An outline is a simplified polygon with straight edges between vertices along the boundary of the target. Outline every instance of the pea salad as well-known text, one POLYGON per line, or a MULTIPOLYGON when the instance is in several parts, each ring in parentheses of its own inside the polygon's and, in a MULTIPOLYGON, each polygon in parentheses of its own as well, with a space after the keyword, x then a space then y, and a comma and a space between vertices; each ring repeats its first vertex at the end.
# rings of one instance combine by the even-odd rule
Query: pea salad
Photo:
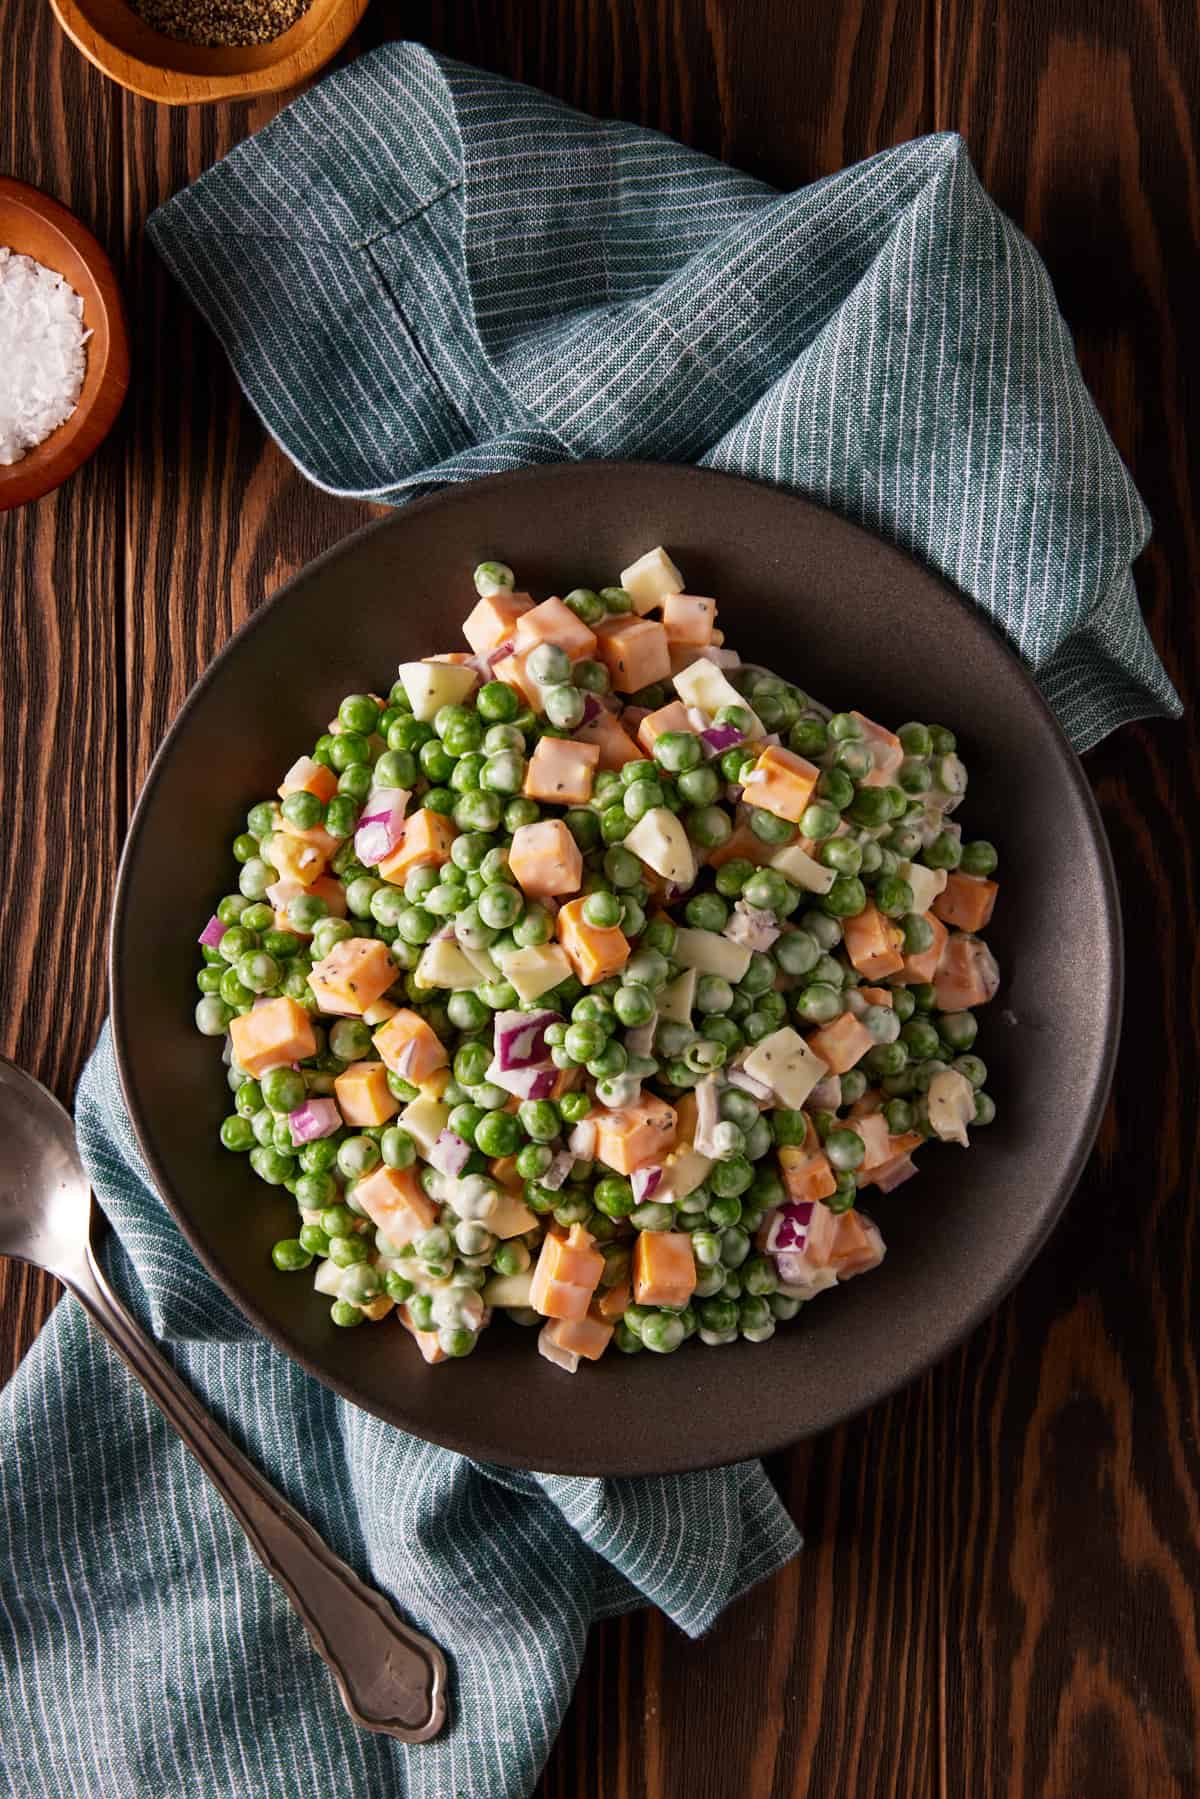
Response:
POLYGON ((337 1328, 397 1317, 429 1363, 469 1355, 497 1311, 537 1330, 540 1353, 566 1371, 603 1355, 766 1340, 817 1294, 880 1265, 885 1241, 859 1202, 869 1187, 887 1195, 916 1173, 914 1155, 929 1140, 967 1147, 969 1131, 993 1120, 974 1011, 997 993, 998 965, 982 938, 995 904, 997 851, 953 822, 968 780, 949 729, 913 721, 891 731, 855 710, 832 713, 776 674, 742 663, 717 627, 716 601, 687 593, 683 576, 661 546, 623 570, 620 585, 534 601, 500 562, 477 567, 463 651, 402 664, 388 695, 354 694, 232 842, 239 878, 202 933, 197 1029, 223 1041, 233 1104, 220 1141, 297 1202, 297 1229, 271 1252, 281 1273, 311 1269, 337 1328))

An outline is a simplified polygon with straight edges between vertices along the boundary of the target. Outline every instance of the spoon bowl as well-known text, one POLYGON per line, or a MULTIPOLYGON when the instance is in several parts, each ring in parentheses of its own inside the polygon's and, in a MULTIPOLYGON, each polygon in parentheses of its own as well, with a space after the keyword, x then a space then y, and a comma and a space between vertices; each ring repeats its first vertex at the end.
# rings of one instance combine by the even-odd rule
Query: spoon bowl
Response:
POLYGON ((35 1078, 0 1056, 0 1138, 6 1146, 0 1177, 0 1256, 28 1262, 68 1282, 81 1276, 86 1266, 92 1211, 90 1190, 77 1148, 73 1120, 56 1098, 35 1078))

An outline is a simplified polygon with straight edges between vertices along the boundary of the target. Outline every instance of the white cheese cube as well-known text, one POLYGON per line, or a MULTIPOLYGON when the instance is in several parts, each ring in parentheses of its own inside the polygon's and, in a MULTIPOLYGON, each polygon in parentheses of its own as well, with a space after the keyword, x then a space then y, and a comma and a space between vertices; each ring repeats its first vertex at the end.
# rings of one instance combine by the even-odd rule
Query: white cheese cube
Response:
POLYGON ((769 1086, 784 1107, 795 1109, 801 1108, 813 1090, 829 1072, 827 1065, 809 1047, 796 1031, 784 1026, 760 1041, 745 1059, 743 1065, 747 1074, 769 1086))
POLYGON ((963 1074, 954 1070, 946 1070, 934 1075, 928 1093, 928 1109, 929 1121, 939 1139, 969 1147, 967 1127, 975 1118, 975 1093, 971 1084, 963 1074))
POLYGON ((693 967, 686 969, 672 982, 659 993, 657 1005, 659 1021, 665 1020, 690 1026, 695 999, 695 993, 698 977, 697 970, 693 967))
POLYGON ((749 948, 735 943, 723 936, 708 931, 684 927, 678 930, 674 958, 687 969, 719 975, 734 984, 741 980, 750 964, 752 953, 749 948))
POLYGON ((530 1291, 533 1275, 533 1268, 522 1273, 505 1276, 495 1274, 485 1284, 482 1290, 483 1302, 489 1306, 507 1308, 527 1308, 530 1304, 530 1291))
POLYGON ((398 673, 416 718, 424 722, 431 722, 441 705, 463 703, 472 691, 478 679, 478 671, 468 665, 422 661, 399 665, 398 673))
POLYGON ((764 728, 743 697, 714 663, 702 657, 673 676, 673 684, 678 695, 685 705, 694 706, 714 716, 721 707, 735 705, 749 711, 752 721, 751 738, 765 735, 764 728))
POLYGON ((411 1102, 399 1115, 397 1123, 410 1133, 422 1156, 427 1157, 447 1123, 450 1109, 440 1101, 422 1096, 411 1102))
POLYGON ((423 950, 414 973, 418 982, 426 987, 440 987, 456 990, 470 989, 479 985, 481 978, 479 971, 453 938, 434 938, 423 950))
POLYGON ((520 948, 502 953, 496 958, 506 979, 510 982, 524 1003, 528 1005, 567 978, 572 970, 565 953, 559 944, 548 944, 541 946, 520 948))
POLYGON ((836 871, 817 862, 797 844, 780 849, 770 860, 770 866, 807 891, 819 894, 828 893, 836 877, 836 871))
POLYGON ((702 1154, 690 1145, 684 1145, 671 1154, 664 1165, 662 1179, 652 1196, 655 1202, 674 1203, 686 1197, 703 1184, 714 1165, 713 1160, 702 1154))
POLYGON ((478 972, 479 979, 484 982, 495 982, 502 978, 501 971, 488 950, 460 945, 463 954, 478 972))
POLYGON ((679 819, 667 807, 656 807, 647 812, 634 826, 622 841, 622 847, 631 851, 659 875, 681 887, 691 887, 697 878, 693 851, 685 830, 679 819))
POLYGON ((622 572, 620 584, 629 594, 639 615, 644 615, 669 595, 684 591, 684 578, 662 546, 658 546, 639 558, 622 572))
POLYGON ((898 876, 908 882, 912 889, 914 898, 913 911, 919 915, 927 912, 935 899, 946 887, 948 877, 946 870, 934 870, 908 860, 899 862, 898 876))

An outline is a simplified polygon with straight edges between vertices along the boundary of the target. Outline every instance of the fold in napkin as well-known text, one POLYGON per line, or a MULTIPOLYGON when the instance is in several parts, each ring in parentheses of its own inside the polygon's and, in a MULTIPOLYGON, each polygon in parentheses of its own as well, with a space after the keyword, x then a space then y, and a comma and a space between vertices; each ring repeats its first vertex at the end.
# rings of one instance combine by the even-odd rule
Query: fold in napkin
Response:
POLYGON ((328 1542, 444 1648, 451 1666, 451 1724, 438 1740, 413 1749, 355 1727, 299 1622, 192 1461, 72 1300, 62 1302, 0 1401, 0 1792, 12 1799, 278 1799, 278 1795, 340 1794, 349 1799, 496 1799, 530 1792, 553 1741, 575 1681, 590 1623, 653 1601, 691 1636, 706 1630, 731 1598, 787 1561, 800 1543, 759 1464, 671 1477, 607 1480, 529 1474, 482 1465, 414 1439, 340 1400, 258 1336, 201 1269, 150 1185, 123 1107, 107 1028, 79 1086, 76 1127, 90 1179, 116 1233, 106 1260, 113 1281, 192 1387, 328 1542))
POLYGON ((1026 239, 985 195, 957 135, 927 136, 787 196, 651 132, 574 113, 549 97, 403 44, 378 50, 331 77, 152 216, 150 237, 226 346, 248 398, 299 469, 331 491, 397 503, 433 487, 531 463, 600 457, 697 462, 796 489, 905 547, 977 600, 1029 664, 1076 747, 1084 750, 1125 719, 1180 709, 1141 620, 1129 566, 1148 538, 1149 517, 1087 393, 1044 266, 1026 239))

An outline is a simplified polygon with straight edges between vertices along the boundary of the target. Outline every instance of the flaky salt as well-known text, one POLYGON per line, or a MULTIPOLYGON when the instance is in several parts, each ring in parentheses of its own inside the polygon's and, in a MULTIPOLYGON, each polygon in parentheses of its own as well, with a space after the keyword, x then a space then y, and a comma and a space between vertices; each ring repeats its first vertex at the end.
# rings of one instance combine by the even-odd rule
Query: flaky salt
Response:
POLYGON ((60 274, 6 247, 0 245, 0 466, 16 463, 37 446, 71 415, 79 399, 86 368, 85 342, 90 334, 83 326, 83 300, 60 274))

